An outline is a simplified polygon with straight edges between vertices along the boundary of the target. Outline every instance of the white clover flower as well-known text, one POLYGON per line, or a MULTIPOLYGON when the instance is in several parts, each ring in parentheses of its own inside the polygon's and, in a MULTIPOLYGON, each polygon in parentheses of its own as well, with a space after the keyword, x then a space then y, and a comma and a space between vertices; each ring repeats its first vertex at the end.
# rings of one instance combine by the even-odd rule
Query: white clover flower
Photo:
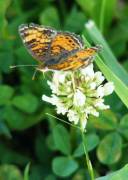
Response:
POLYGON ((44 95, 42 97, 43 100, 56 106, 56 110, 58 114, 62 114, 64 115, 66 114, 70 122, 81 125, 84 130, 86 126, 86 124, 90 114, 94 116, 99 116, 99 110, 109 109, 109 106, 104 104, 104 96, 106 96, 112 93, 114 89, 114 86, 112 82, 103 83, 104 79, 105 79, 101 72, 100 71, 96 72, 94 72, 93 68, 93 64, 91 64, 87 67, 73 72, 69 71, 64 72, 56 71, 53 73, 53 77, 52 81, 48 81, 48 85, 49 85, 52 91, 52 93, 51 97, 48 97, 44 95))

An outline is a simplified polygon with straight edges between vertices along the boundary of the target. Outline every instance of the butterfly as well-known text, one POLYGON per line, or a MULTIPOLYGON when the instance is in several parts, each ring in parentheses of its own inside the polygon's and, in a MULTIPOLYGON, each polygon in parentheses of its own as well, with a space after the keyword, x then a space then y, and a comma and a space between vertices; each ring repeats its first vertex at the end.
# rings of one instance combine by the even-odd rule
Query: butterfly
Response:
POLYGON ((62 71, 71 70, 75 70, 79 68, 88 66, 91 63, 94 56, 100 49, 100 46, 96 46, 89 48, 85 48, 84 44, 81 37, 73 33, 67 32, 58 31, 53 28, 44 26, 42 26, 32 23, 28 24, 23 24, 19 26, 19 33, 24 44, 31 55, 39 62, 38 69, 39 70, 43 70, 47 69, 52 70, 64 70, 62 71))

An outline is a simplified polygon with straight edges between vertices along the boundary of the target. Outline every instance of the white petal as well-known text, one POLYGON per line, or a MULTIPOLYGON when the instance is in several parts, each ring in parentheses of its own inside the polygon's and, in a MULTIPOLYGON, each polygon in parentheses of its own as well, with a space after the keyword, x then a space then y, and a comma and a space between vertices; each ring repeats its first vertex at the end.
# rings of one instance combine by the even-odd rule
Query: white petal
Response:
POLYGON ((68 109, 66 108, 61 104, 57 106, 57 114, 60 114, 65 115, 67 113, 68 109))
POLYGON ((89 106, 85 109, 85 113, 88 115, 91 114, 95 116, 99 116, 99 112, 97 112, 95 108, 91 106, 89 106))
POLYGON ((50 82, 52 81, 47 81, 47 83, 50 87, 52 91, 52 93, 57 94, 59 93, 58 86, 57 84, 50 82))
POLYGON ((77 124, 79 120, 79 118, 76 112, 72 110, 69 110, 67 116, 69 120, 70 121, 75 123, 73 124, 77 124))
POLYGON ((99 116, 99 112, 96 111, 96 109, 94 109, 89 113, 97 117, 99 116))
POLYGON ((81 73, 85 76, 89 76, 91 78, 95 77, 94 76, 93 64, 91 64, 86 67, 81 69, 81 73))
POLYGON ((90 114, 93 108, 92 106, 87 106, 85 110, 86 115, 87 114, 90 114))
POLYGON ((75 92, 74 97, 73 104, 76 106, 83 106, 84 105, 86 100, 86 96, 79 90, 76 90, 76 94, 75 92))
POLYGON ((109 105, 105 105, 104 103, 104 99, 97 99, 94 104, 94 106, 101 110, 108 109, 109 109, 109 105))
POLYGON ((93 90, 96 88, 96 84, 97 83, 93 82, 91 83, 90 84, 90 89, 93 90))
POLYGON ((96 91, 96 96, 99 97, 103 97, 104 95, 104 87, 103 86, 99 86, 96 91))
POLYGON ((95 73, 95 80, 97 84, 98 85, 99 85, 103 82, 105 78, 104 77, 100 71, 99 71, 95 73))
POLYGON ((42 100, 47 102, 50 103, 51 103, 51 100, 52 98, 45 95, 43 95, 42 98, 42 100))
POLYGON ((99 99, 101 98, 97 99, 96 99, 94 103, 95 108, 96 107, 99 107, 103 104, 104 100, 105 99, 99 99))
POLYGON ((57 71, 54 73, 53 80, 55 82, 64 83, 65 79, 65 77, 66 77, 68 72, 57 71))
POLYGON ((103 104, 98 108, 101 110, 105 110, 110 108, 110 106, 108 105, 103 104))
POLYGON ((104 87, 104 95, 106 96, 110 94, 114 91, 114 86, 113 82, 109 82, 105 84, 104 87))

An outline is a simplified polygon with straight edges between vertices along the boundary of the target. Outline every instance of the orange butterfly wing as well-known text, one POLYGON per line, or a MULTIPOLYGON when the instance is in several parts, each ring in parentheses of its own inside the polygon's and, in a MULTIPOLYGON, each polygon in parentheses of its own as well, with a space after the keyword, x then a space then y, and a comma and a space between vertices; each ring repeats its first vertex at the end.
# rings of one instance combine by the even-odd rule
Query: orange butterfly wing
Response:
POLYGON ((94 46, 96 47, 86 48, 88 49, 83 49, 78 51, 73 55, 69 57, 64 61, 61 63, 59 63, 55 65, 48 66, 49 69, 62 70, 66 71, 67 70, 74 70, 84 66, 85 67, 89 65, 91 63, 94 56, 100 49, 100 47, 98 46, 94 46))
POLYGON ((36 59, 42 62, 48 59, 48 52, 50 47, 51 39, 56 35, 56 31, 48 27, 46 27, 40 26, 32 23, 28 25, 24 24, 19 27, 19 32, 21 37, 23 41, 23 42, 32 56, 36 59))

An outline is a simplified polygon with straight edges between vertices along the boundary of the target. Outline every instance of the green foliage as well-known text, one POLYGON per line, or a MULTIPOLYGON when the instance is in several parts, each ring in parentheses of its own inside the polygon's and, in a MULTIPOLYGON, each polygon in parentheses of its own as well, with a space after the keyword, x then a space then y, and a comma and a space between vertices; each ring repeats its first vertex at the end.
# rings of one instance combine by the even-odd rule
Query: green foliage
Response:
POLYGON ((97 154, 100 161, 105 164, 112 164, 118 161, 121 156, 122 144, 122 140, 121 136, 117 133, 110 133, 110 134, 105 136, 100 143, 100 144, 97 150, 97 154))
POLYGON ((0 24, 1 28, 0 32, 2 36, 3 34, 3 36, 7 33, 5 33, 7 26, 7 22, 5 14, 6 14, 7 9, 11 2, 11 0, 4 0, 6 1, 2 0, 0 2, 0 8, 1 6, 0 11, 0 24))
POLYGON ((54 27, 58 29, 60 28, 60 24, 59 15, 57 10, 58 9, 53 6, 50 6, 44 10, 43 11, 40 15, 40 23, 45 25, 54 27))
POLYGON ((72 159, 71 158, 63 157, 58 157, 54 159, 52 164, 53 170, 58 176, 65 177, 70 175, 75 171, 76 171, 77 168, 78 170, 78 163, 72 159))
POLYGON ((24 94, 26 95, 16 96, 14 97, 12 101, 12 104, 20 110, 25 112, 28 113, 33 113, 37 110, 38 106, 38 102, 37 98, 33 95, 29 94, 24 94))
MULTIPOLYGON (((86 137, 86 144, 88 152, 89 151, 93 151, 91 150, 95 149, 99 142, 99 138, 96 134, 90 133, 92 134, 88 134, 86 137)), ((84 155, 84 153, 83 142, 81 142, 77 148, 75 150, 73 156, 76 157, 80 157, 80 156, 84 155)))
POLYGON ((128 114, 125 114, 122 118, 120 122, 119 128, 120 132, 124 135, 124 137, 128 139, 128 114))
POLYGON ((13 88, 10 87, 6 85, 0 85, 0 90, 1 94, 0 99, 0 105, 3 105, 9 103, 9 101, 12 96, 14 92, 13 88))
POLYGON ((95 118, 92 116, 90 118, 91 122, 95 127, 96 128, 100 129, 104 131, 105 130, 113 130, 117 128, 117 123, 118 121, 115 115, 112 111, 108 110, 107 110, 103 112, 100 112, 100 116, 95 118))
POLYGON ((29 180, 29 174, 30 164, 27 164, 26 168, 25 166, 24 175, 24 180, 29 180))
POLYGON ((113 173, 110 173, 110 174, 100 178, 95 179, 98 180, 115 180, 119 179, 123 180, 127 180, 128 174, 128 165, 126 165, 126 166, 122 168, 122 169, 117 171, 113 173))
POLYGON ((67 31, 68 30, 74 32, 74 31, 79 33, 80 32, 81 32, 84 26, 84 25, 86 18, 86 17, 83 12, 80 11, 74 6, 69 13, 65 21, 64 27, 63 29, 67 31), (78 23, 73 23, 76 22, 78 23))
POLYGON ((13 165, 9 165, 5 164, 6 165, 0 166, 0 179, 3 180, 22 180, 22 176, 20 171, 17 167, 13 165))
POLYGON ((64 127, 65 126, 58 125, 54 128, 53 132, 53 136, 56 148, 57 149, 59 150, 66 155, 70 155, 71 151, 70 141, 69 137, 70 139, 68 132, 64 127))
MULTIPOLYGON (((23 0, 0 0, 0 92, 0 180, 46 180, 69 179, 78 180, 89 179, 88 169, 85 165, 85 158, 82 139, 81 138, 79 129, 60 123, 59 120, 48 115, 46 113, 56 116, 54 108, 41 100, 42 94, 49 94, 51 93, 47 85, 47 80, 51 79, 51 74, 46 73, 44 76, 38 72, 34 82, 31 80, 35 69, 30 67, 24 67, 12 69, 8 67, 12 65, 31 64, 39 63, 31 57, 22 43, 18 33, 18 26, 23 23, 32 22, 49 26, 61 31, 65 30, 85 35, 85 45, 100 44, 104 47, 95 59, 95 64, 103 73, 108 81, 114 81, 115 89, 115 93, 105 98, 105 102, 110 105, 110 110, 101 111, 99 117, 90 116, 87 125, 87 131, 84 135, 86 140, 87 149, 90 157, 97 180, 114 180, 116 179, 127 180, 128 174, 128 166, 124 164, 128 163, 127 153, 128 139, 128 112, 126 107, 128 107, 128 63, 127 59, 128 31, 128 2, 116 0, 76 0, 72 1, 40 0, 31 0, 31 2, 23 0), (86 24, 90 19, 95 22, 92 27, 86 24)), ((58 117, 67 121, 66 117, 58 117)))

